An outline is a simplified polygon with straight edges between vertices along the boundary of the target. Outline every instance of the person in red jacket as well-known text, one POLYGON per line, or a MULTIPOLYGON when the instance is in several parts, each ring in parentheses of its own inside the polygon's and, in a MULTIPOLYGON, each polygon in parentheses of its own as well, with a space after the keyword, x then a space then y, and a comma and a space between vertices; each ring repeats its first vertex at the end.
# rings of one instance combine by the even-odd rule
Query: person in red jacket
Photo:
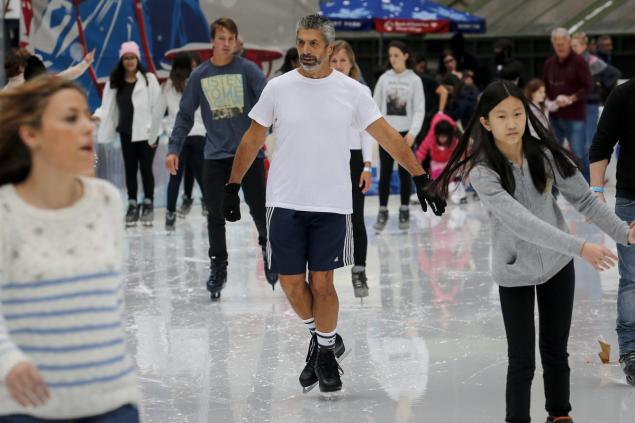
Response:
POLYGON ((555 101, 559 109, 549 114, 550 122, 556 136, 562 144, 566 138, 571 150, 582 164, 582 172, 588 182, 589 179, 589 168, 588 153, 591 141, 586 139, 585 123, 587 116, 586 101, 592 90, 593 84, 589 67, 584 58, 573 51, 571 47, 571 38, 569 32, 563 28, 558 28, 552 31, 551 40, 555 54, 545 61, 543 76, 548 100, 555 101))
MULTIPOLYGON (((435 115, 432 120, 429 131, 417 150, 416 155, 418 160, 424 167, 428 169, 432 179, 435 179, 442 172, 458 144, 458 138, 456 135, 457 128, 456 123, 450 116, 440 112, 435 115), (423 165, 429 158, 429 166, 423 165)), ((450 196, 452 201, 457 204, 466 202, 466 196, 464 187, 460 181, 454 181, 450 190, 450 196)))

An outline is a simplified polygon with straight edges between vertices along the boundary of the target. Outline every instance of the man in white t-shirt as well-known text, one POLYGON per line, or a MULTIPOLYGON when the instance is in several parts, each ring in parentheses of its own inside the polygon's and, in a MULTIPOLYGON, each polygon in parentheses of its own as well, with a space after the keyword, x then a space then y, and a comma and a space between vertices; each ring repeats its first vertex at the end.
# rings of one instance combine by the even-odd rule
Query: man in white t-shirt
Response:
POLYGON ((336 330, 339 307, 338 297, 333 284, 333 269, 353 264, 353 241, 350 215, 352 211, 350 168, 350 128, 365 129, 401 164, 413 175, 422 207, 426 211, 426 201, 437 216, 445 211, 445 200, 427 197, 423 190, 429 179, 405 141, 382 117, 376 104, 363 86, 353 79, 330 68, 329 61, 335 36, 332 23, 319 15, 308 15, 300 20, 297 30, 297 44, 301 67, 269 81, 249 115, 252 120, 251 126, 244 135, 235 157, 229 181, 225 188, 224 213, 228 222, 240 219, 239 189, 241 180, 265 141, 270 126, 277 135, 277 148, 269 170, 266 198, 270 265, 280 273, 280 283, 292 306, 312 334, 306 365, 299 380, 306 392, 318 382, 321 392, 340 391, 342 385, 336 357, 341 356, 346 348, 336 330), (309 271, 308 284, 306 280, 307 265, 309 271))

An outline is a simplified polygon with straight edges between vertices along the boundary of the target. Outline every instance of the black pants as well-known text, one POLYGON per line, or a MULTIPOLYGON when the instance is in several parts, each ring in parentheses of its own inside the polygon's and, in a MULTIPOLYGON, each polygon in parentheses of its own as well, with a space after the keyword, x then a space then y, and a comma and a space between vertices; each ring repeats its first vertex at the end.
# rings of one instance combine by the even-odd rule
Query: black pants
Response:
POLYGON ((567 347, 572 315, 575 285, 575 274, 573 260, 557 274, 547 282, 536 287, 532 286, 511 288, 499 287, 500 298, 508 345, 508 365, 506 395, 506 422, 530 422, 530 398, 531 386, 535 368, 535 348, 534 303, 537 295, 539 315, 539 346, 543 370, 544 388, 546 400, 546 409, 550 416, 567 416, 571 410, 570 399, 570 372, 567 347))
MULTIPOLYGON (((380 206, 387 206, 390 193, 390 186, 393 170, 394 160, 380 145, 379 149, 380 161, 380 171, 379 188, 380 206)), ((410 174, 406 169, 399 165, 398 168, 400 183, 400 187, 401 205, 408 205, 410 196, 412 192, 412 183, 410 174)), ((400 134, 404 136, 406 132, 400 134)))
MULTIPOLYGON (((190 170, 187 165, 184 169, 183 173, 184 195, 189 198, 192 198, 193 189, 194 185, 194 176, 191 170, 190 170)), ((203 158, 201 156, 201 175, 202 173, 202 162, 203 158)), ((199 181, 199 186, 203 192, 203 189, 201 184, 199 181)))
POLYGON ((365 266, 367 253, 367 236, 364 218, 364 207, 365 195, 359 185, 360 178, 363 171, 364 165, 363 158, 361 150, 351 150, 350 168, 352 187, 352 192, 353 210, 352 219, 354 243, 354 266, 365 266))
MULTIPOLYGON (((202 180, 202 172, 204 153, 205 137, 201 136, 188 136, 184 144, 179 160, 179 167, 176 175, 170 175, 167 191, 167 210, 175 213, 177 200, 181 181, 187 168, 192 177, 196 179, 203 192, 203 199, 205 197, 202 180)), ((189 196, 185 189, 185 195, 191 197, 192 189, 190 186, 189 196)))
POLYGON ((137 173, 140 168, 145 199, 153 200, 155 182, 152 167, 156 149, 150 146, 147 141, 131 142, 131 135, 120 133, 121 145, 124 163, 126 182, 126 186, 129 200, 137 200, 138 183, 137 182, 137 173))
MULTIPOLYGON (((204 188, 208 212, 209 257, 219 261, 228 259, 225 231, 225 221, 223 210, 224 187, 229 178, 233 162, 233 158, 218 160, 204 160, 203 171, 204 188)), ((264 159, 257 158, 247 172, 242 182, 242 187, 246 201, 258 232, 258 241, 261 247, 266 247, 267 240, 266 217, 265 209, 266 189, 264 159)))

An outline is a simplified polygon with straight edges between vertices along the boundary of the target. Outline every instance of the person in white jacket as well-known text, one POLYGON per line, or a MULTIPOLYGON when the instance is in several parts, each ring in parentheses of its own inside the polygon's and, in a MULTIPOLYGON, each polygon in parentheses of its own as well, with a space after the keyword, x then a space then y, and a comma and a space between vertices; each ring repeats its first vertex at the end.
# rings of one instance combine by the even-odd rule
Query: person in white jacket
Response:
POLYGON ((100 123, 98 134, 98 142, 103 143, 111 142, 119 133, 124 163, 129 204, 125 219, 127 227, 136 226, 141 213, 141 220, 145 226, 151 226, 153 221, 154 178, 152 167, 158 138, 159 127, 153 124, 153 111, 158 103, 161 91, 157 78, 151 73, 147 72, 140 62, 140 48, 134 41, 122 43, 119 53, 120 59, 108 82, 105 87, 101 107, 95 111, 94 115, 100 123), (144 193, 144 203, 139 207, 137 201, 137 173, 140 168, 144 193))
MULTIPOLYGON (((372 183, 371 175, 373 139, 366 131, 361 131, 351 128, 350 132, 351 150, 350 164, 352 188, 353 210, 352 218, 354 253, 354 265, 352 269, 352 281, 355 297, 361 298, 367 297, 369 293, 365 271, 367 251, 367 235, 364 220, 364 203, 365 195, 371 187, 372 183)), ((362 81, 361 73, 355 59, 355 55, 349 43, 343 40, 339 40, 334 43, 330 61, 331 67, 360 82, 362 81)), ((371 95, 369 87, 365 87, 366 92, 371 95)))
MULTIPOLYGON (((392 41, 389 45, 388 52, 390 65, 390 69, 381 75, 375 87, 374 98, 387 122, 403 136, 408 145, 412 146, 421 128, 425 115, 425 101, 422 80, 413 70, 414 66, 414 59, 410 48, 404 43, 400 41, 392 41)), ((380 176, 379 185, 380 209, 374 228, 378 231, 382 231, 388 219, 388 203, 394 160, 380 145, 380 176)), ((399 229, 406 231, 409 227, 409 200, 412 189, 410 177, 408 173, 403 167, 399 166, 401 205, 399 212, 399 229)))
MULTIPOLYGON (((176 205, 181 182, 186 167, 190 170, 203 192, 202 173, 206 130, 202 120, 200 108, 195 111, 193 126, 184 143, 179 159, 180 165, 175 175, 170 175, 167 191, 167 209, 165 225, 166 230, 174 230, 176 221, 176 205)), ((159 101, 154 111, 153 125, 158 126, 167 111, 167 117, 164 121, 164 130, 166 134, 171 134, 185 86, 195 64, 199 65, 201 61, 186 52, 180 52, 175 56, 170 73, 169 79, 164 83, 159 101)))

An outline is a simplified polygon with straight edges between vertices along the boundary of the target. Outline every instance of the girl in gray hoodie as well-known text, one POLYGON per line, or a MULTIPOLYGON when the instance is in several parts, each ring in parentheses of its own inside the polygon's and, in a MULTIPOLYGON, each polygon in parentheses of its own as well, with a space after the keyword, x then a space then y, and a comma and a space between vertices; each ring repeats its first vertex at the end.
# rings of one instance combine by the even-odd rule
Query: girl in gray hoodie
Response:
POLYGON ((570 204, 618 243, 626 244, 635 242, 635 225, 623 222, 603 203, 594 196, 570 153, 560 146, 553 135, 533 113, 519 88, 510 82, 498 81, 489 85, 485 90, 458 146, 443 172, 428 188, 436 194, 447 195, 449 183, 457 176, 468 176, 490 218, 492 254, 492 277, 499 285, 500 300, 508 343, 508 366, 506 396, 506 422, 529 422, 531 384, 535 368, 535 351, 534 304, 537 300, 540 320, 539 335, 548 423, 571 423, 569 395, 570 377, 567 347, 572 315, 575 279, 572 257, 581 257, 599 271, 613 267, 617 258, 606 246, 592 244, 570 234, 553 192, 554 186, 570 204), (536 131, 537 138, 528 130, 528 120, 536 131))

